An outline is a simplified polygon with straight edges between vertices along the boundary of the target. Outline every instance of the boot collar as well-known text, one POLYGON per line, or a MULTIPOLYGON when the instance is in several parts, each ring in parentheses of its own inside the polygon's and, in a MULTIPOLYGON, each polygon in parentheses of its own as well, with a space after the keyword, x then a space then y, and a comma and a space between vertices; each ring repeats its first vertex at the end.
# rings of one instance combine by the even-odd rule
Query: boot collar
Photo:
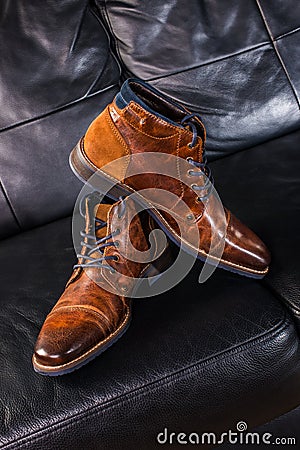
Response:
POLYGON ((115 103, 118 108, 123 109, 132 101, 136 103, 151 114, 160 118, 166 122, 178 127, 183 128, 180 122, 185 115, 190 112, 168 97, 163 94, 152 86, 137 78, 130 78, 124 82, 119 92, 115 98, 115 103), (170 110, 173 116, 177 116, 178 121, 174 120, 161 112, 161 107, 165 104, 165 108, 170 110), (155 105, 153 100, 157 99, 157 109, 151 108, 150 104, 155 105), (149 102, 147 102, 147 97, 149 97, 149 102), (139 90, 141 94, 138 93, 139 90))

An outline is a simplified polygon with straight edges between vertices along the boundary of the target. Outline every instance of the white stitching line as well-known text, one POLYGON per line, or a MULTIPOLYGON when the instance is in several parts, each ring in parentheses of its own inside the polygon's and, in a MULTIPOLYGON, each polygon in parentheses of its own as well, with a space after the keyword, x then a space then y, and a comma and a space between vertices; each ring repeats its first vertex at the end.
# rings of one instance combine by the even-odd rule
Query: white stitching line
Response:
MULTIPOLYGON (((167 127, 168 126, 173 128, 171 129, 175 129, 176 131, 174 134, 162 137, 154 136, 147 133, 139 128, 134 124, 127 118, 126 119, 125 115, 121 116, 121 117, 125 122, 131 126, 136 130, 141 133, 153 139, 160 140, 166 140, 177 136, 178 132, 178 129, 174 126, 167 124, 163 121, 157 118, 151 114, 147 112, 147 114, 151 115, 153 120, 155 120, 167 127)), ((133 113, 135 113, 132 109, 128 107, 127 110, 133 113)))
POLYGON ((99 309, 95 307, 82 304, 76 304, 74 305, 65 305, 54 307, 53 311, 51 311, 47 317, 47 318, 61 310, 67 310, 67 311, 80 309, 86 312, 91 313, 98 316, 105 320, 106 324, 108 324, 110 328, 111 325, 109 320, 99 309))

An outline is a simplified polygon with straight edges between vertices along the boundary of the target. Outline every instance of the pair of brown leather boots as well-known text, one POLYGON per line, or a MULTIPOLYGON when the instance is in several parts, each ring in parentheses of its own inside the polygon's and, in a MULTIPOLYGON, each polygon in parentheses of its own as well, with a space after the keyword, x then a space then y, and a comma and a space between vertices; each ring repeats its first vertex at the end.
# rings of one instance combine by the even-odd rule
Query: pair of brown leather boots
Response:
POLYGON ((81 140, 70 155, 71 168, 84 182, 96 176, 96 185, 116 202, 111 205, 100 203, 97 194, 88 195, 84 201, 85 229, 82 233, 82 249, 64 292, 46 319, 37 340, 33 357, 33 368, 41 374, 58 375, 73 371, 97 356, 118 339, 127 330, 131 315, 131 299, 136 282, 139 278, 157 275, 171 265, 167 246, 161 252, 158 245, 151 245, 151 232, 158 227, 177 245, 202 260, 210 259, 211 263, 230 271, 256 278, 262 278, 268 271, 270 256, 266 247, 258 237, 227 210, 219 205, 213 187, 212 177, 204 155, 205 129, 199 116, 190 112, 143 81, 134 78, 126 81, 112 103, 94 120, 81 140), (152 248, 151 259, 135 258, 134 253, 148 253, 152 248))

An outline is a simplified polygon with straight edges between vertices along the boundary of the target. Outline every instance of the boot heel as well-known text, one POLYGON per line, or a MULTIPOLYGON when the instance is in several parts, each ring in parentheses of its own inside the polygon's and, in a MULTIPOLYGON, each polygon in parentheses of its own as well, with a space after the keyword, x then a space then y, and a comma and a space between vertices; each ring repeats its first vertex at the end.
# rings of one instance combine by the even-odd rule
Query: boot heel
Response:
POLYGON ((73 149, 70 154, 69 159, 69 163, 70 167, 73 172, 81 182, 85 183, 96 171, 93 167, 89 165, 84 156, 82 151, 83 139, 82 137, 77 145, 73 149))
POLYGON ((92 183, 90 186, 100 192, 105 193, 105 195, 115 201, 118 201, 120 196, 125 197, 131 194, 133 191, 126 188, 126 186, 119 182, 119 180, 115 179, 98 169, 90 163, 84 152, 83 144, 84 138, 81 139, 71 152, 69 158, 69 164, 71 169, 78 179, 85 184, 93 175, 97 173, 99 177, 94 178, 92 183))

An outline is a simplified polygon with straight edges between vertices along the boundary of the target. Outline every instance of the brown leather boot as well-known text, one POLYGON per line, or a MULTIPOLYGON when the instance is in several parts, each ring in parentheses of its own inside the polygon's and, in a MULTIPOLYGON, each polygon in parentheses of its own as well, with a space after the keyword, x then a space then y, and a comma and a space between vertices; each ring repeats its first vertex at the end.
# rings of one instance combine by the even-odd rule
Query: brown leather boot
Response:
POLYGON ((129 212, 134 215, 135 205, 131 199, 124 200, 113 205, 99 204, 92 194, 85 199, 86 221, 82 250, 78 261, 62 295, 46 319, 41 329, 35 346, 33 358, 33 366, 35 371, 45 375, 61 375, 72 371, 85 364, 105 350, 121 337, 128 327, 131 316, 131 303, 130 296, 136 284, 133 278, 158 276, 160 269, 166 269, 170 262, 170 255, 167 249, 155 260, 154 254, 159 249, 153 249, 154 263, 140 263, 129 260, 124 256, 130 238, 134 249, 143 252, 149 250, 148 236, 153 228, 153 220, 146 211, 136 214, 129 225, 129 212))
MULTIPOLYGON (((149 207, 149 211, 160 226, 174 242, 197 254, 198 259, 205 260, 210 250, 212 232, 217 233, 220 219, 215 200, 210 197, 212 187, 203 180, 203 174, 212 180, 204 153, 205 130, 199 116, 190 112, 141 80, 132 79, 126 81, 114 100, 91 124, 85 135, 71 153, 70 158, 71 167, 77 176, 84 181, 96 172, 103 183, 113 182, 118 184, 112 188, 109 194, 112 198, 149 188, 159 188, 174 193, 188 205, 192 213, 185 216, 178 215, 174 218, 174 205, 170 205, 169 212, 161 210, 163 196, 149 200, 142 194, 143 199, 149 207), (184 159, 185 166, 189 165, 189 170, 178 168, 180 180, 156 174, 162 165, 160 157, 152 163, 148 174, 130 176, 130 170, 139 167, 134 156, 148 153, 165 154, 165 166, 172 164, 171 154, 184 159), (123 157, 122 163, 113 170, 102 167, 123 157), (200 244, 193 243, 196 222, 200 235, 200 244), (185 231, 187 237, 183 239, 178 226, 178 219, 185 231), (206 207, 209 200, 211 207, 206 207)), ((239 221, 235 216, 225 209, 224 227, 225 245, 219 264, 224 269, 255 278, 262 278, 268 271, 270 255, 264 243, 248 228, 239 221)))

